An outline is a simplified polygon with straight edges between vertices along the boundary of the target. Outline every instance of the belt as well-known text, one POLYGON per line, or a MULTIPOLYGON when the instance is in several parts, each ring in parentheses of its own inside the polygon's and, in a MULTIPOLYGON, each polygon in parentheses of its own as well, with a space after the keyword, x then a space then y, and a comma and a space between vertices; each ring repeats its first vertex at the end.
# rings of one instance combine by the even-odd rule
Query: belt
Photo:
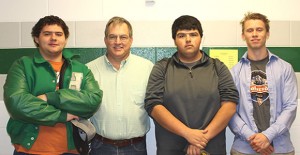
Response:
POLYGON ((145 136, 141 137, 137 137, 129 139, 117 140, 113 140, 100 136, 102 135, 97 134, 96 133, 95 138, 103 142, 104 143, 120 147, 122 147, 137 143, 143 141, 145 138, 145 136))

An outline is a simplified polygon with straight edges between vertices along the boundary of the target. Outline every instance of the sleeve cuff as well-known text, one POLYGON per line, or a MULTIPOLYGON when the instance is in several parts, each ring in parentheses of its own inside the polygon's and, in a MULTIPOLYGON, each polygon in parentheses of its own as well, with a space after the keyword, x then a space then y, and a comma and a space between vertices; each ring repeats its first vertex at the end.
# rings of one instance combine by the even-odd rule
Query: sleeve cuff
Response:
POLYGON ((67 113, 63 111, 62 110, 61 114, 58 119, 58 122, 62 122, 62 123, 67 121, 67 113))
POLYGON ((58 107, 58 103, 60 103, 60 101, 59 96, 57 92, 50 92, 45 94, 47 97, 47 103, 56 107, 58 107))
POLYGON ((256 133, 249 129, 246 129, 244 132, 245 137, 244 137, 247 142, 249 138, 249 137, 253 135, 254 134, 256 133))
POLYGON ((262 134, 264 134, 268 139, 271 144, 275 136, 273 133, 272 135, 270 131, 269 133, 267 129, 266 131, 263 131, 262 134))

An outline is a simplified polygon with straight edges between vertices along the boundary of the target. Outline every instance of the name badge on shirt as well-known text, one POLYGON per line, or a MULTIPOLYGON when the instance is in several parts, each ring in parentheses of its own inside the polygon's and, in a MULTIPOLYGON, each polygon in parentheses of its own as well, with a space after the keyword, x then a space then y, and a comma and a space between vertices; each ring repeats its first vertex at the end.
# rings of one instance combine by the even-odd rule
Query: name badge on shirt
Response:
POLYGON ((83 73, 77 72, 72 72, 72 75, 69 87, 69 89, 80 91, 80 87, 82 82, 83 77, 83 73))

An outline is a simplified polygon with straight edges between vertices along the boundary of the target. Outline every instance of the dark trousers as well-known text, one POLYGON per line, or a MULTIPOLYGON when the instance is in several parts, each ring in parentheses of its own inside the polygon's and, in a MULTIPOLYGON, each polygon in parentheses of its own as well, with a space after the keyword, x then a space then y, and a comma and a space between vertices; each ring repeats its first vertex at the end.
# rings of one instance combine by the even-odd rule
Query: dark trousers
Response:
MULTIPOLYGON (((21 152, 17 152, 15 149, 13 155, 33 155, 35 154, 30 154, 21 152)), ((79 154, 65 153, 63 154, 61 155, 77 155, 79 154)))

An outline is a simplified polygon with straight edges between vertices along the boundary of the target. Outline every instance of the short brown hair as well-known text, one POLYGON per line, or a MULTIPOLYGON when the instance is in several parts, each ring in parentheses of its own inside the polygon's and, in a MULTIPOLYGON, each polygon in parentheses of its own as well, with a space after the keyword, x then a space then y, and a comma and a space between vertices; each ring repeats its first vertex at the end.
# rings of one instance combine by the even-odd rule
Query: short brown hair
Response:
POLYGON ((109 36, 108 35, 108 29, 110 25, 115 24, 121 24, 125 23, 128 27, 129 31, 129 37, 132 38, 133 34, 132 26, 131 25, 129 21, 124 18, 115 16, 116 17, 113 17, 107 22, 105 30, 105 37, 109 36))
POLYGON ((269 32, 270 28, 269 22, 270 22, 268 18, 265 15, 258 13, 247 12, 249 13, 246 13, 244 17, 241 21, 240 23, 242 26, 242 33, 244 33, 244 26, 246 21, 249 20, 260 20, 264 22, 265 26, 267 32, 269 32))

